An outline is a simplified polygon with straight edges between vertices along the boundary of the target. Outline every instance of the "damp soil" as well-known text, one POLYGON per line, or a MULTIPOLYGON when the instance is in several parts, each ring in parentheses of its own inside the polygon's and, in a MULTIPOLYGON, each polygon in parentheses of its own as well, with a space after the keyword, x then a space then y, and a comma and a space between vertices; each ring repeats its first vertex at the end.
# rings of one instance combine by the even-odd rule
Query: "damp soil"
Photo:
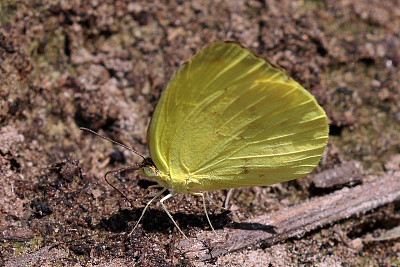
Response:
MULTIPOLYGON (((157 193, 157 189, 144 190, 156 182, 144 178, 136 172, 124 172, 111 178, 112 183, 128 197, 129 202, 105 182, 103 176, 108 171, 140 163, 140 157, 95 136, 82 132, 78 127, 87 127, 114 140, 130 146, 144 155, 148 155, 146 133, 152 112, 163 89, 174 71, 202 47, 213 41, 224 40, 236 41, 283 68, 313 94, 328 114, 330 129, 329 145, 318 168, 308 177, 267 187, 256 187, 214 192, 210 194, 217 205, 228 207, 226 211, 211 204, 207 206, 214 228, 221 229, 232 223, 277 210, 328 193, 311 187, 311 180, 314 174, 352 160, 360 161, 367 172, 376 174, 399 169, 400 137, 400 1, 371 1, 341 0, 332 2, 315 0, 293 1, 150 1, 20 1, 4 0, 0 5, 0 265, 97 265, 178 266, 247 265, 251 266, 306 265, 369 265, 394 266, 400 264, 400 240, 396 238, 378 242, 362 242, 363 238, 394 227, 400 223, 398 201, 370 212, 268 247, 262 246, 229 254, 207 262, 194 262, 175 249, 175 243, 183 238, 157 203, 152 204, 136 230, 131 232, 146 203, 157 193)), ((195 236, 196 231, 210 231, 199 197, 179 194, 165 204, 187 236, 195 236)))

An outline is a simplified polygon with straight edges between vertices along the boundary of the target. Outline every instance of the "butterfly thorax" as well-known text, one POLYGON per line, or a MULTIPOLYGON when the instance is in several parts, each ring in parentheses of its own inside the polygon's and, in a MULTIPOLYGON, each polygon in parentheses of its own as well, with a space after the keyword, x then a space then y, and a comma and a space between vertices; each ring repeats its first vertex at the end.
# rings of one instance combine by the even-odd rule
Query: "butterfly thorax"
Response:
POLYGON ((174 175, 174 178, 171 177, 171 174, 164 173, 157 168, 151 158, 148 157, 143 160, 139 167, 140 170, 143 175, 149 178, 154 178, 161 186, 173 189, 173 191, 183 193, 193 193, 196 191, 198 191, 195 185, 197 183, 197 179, 186 173, 178 175, 174 175))

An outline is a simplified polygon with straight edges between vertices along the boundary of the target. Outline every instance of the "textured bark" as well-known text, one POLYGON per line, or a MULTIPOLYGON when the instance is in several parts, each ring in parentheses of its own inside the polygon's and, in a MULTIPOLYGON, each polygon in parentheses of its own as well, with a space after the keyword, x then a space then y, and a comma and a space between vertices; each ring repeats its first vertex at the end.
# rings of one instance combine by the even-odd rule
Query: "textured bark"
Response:
POLYGON ((313 180, 315 187, 320 188, 331 188, 339 185, 343 185, 352 182, 357 182, 363 179, 364 173, 363 167, 361 163, 357 161, 351 161, 342 164, 342 165, 326 171, 316 174, 313 180))

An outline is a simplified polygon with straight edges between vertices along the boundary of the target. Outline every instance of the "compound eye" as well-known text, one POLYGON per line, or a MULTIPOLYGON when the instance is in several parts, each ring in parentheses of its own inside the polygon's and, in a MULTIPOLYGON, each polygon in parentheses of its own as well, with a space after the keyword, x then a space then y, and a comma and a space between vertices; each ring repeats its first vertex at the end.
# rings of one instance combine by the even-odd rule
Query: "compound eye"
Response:
POLYGON ((152 178, 156 176, 156 172, 155 168, 147 166, 145 167, 144 167, 141 169, 144 175, 149 178, 152 178))

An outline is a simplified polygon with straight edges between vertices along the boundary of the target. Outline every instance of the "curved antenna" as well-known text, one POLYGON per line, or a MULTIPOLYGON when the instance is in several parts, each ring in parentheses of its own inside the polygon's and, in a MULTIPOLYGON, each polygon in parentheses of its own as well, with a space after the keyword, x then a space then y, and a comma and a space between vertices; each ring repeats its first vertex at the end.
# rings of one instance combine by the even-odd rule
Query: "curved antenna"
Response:
POLYGON ((135 207, 134 206, 129 198, 124 194, 110 182, 107 178, 108 175, 111 174, 118 174, 125 171, 132 171, 137 170, 140 168, 137 166, 129 166, 127 167, 122 168, 115 170, 107 171, 104 176, 104 178, 108 185, 109 185, 115 190, 122 196, 126 199, 131 206, 131 207, 135 207))
MULTIPOLYGON (((131 207, 133 207, 133 205, 130 199, 117 188, 107 179, 108 175, 113 174, 118 174, 125 171, 131 171, 138 170, 139 166, 137 165, 135 166, 130 166, 122 168, 115 170, 107 171, 104 176, 104 178, 108 185, 109 185, 115 190, 122 196, 130 203, 131 207)), ((127 149, 137 155, 138 155, 144 159, 146 158, 133 149, 125 145, 115 141, 107 137, 101 135, 87 128, 81 127, 80 128, 81 130, 86 131, 104 139, 120 146, 127 149)))
POLYGON ((90 129, 82 127, 80 127, 81 130, 86 131, 104 139, 113 143, 114 144, 118 145, 126 149, 127 149, 133 153, 139 156, 143 159, 145 159, 145 157, 140 154, 140 153, 129 147, 125 145, 115 141, 107 137, 101 135, 97 133, 90 129))

